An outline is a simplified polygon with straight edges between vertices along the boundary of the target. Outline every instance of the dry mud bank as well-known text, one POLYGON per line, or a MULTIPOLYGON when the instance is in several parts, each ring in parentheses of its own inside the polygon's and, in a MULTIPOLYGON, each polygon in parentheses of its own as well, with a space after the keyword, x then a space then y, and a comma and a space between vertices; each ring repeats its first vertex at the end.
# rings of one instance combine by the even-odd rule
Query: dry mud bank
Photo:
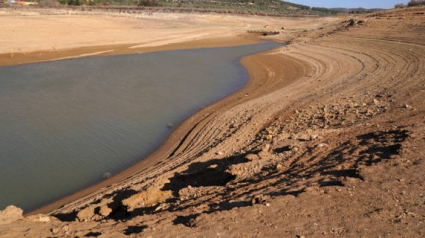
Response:
POLYGON ((262 17, 253 16, 249 17, 213 14, 203 14, 159 13, 143 12, 139 14, 126 14, 99 12, 86 12, 71 10, 45 9, 34 9, 22 8, 17 10, 7 9, 0 9, 0 18, 2 22, 0 29, 0 65, 10 65, 78 57, 133 53, 164 50, 241 45, 256 42, 249 37, 237 37, 241 34, 245 34, 247 30, 272 29, 280 29, 283 25, 290 31, 296 32, 325 25, 335 21, 335 18, 307 19, 290 18, 282 20, 278 18, 262 17))
POLYGON ((123 236, 158 237, 249 237, 342 236, 346 237, 371 236, 398 236, 423 237, 425 232, 425 199, 424 178, 425 112, 423 103, 425 99, 425 44, 425 8, 415 8, 406 10, 381 12, 335 23, 319 25, 303 30, 294 30, 284 35, 275 36, 276 40, 291 40, 291 45, 243 59, 251 80, 249 85, 236 94, 197 113, 177 130, 182 130, 181 137, 168 139, 178 143, 165 148, 145 162, 145 168, 110 186, 54 210, 46 216, 31 216, 0 226, 0 236, 77 236, 118 237, 123 236), (154 159, 164 156, 164 161, 154 159))

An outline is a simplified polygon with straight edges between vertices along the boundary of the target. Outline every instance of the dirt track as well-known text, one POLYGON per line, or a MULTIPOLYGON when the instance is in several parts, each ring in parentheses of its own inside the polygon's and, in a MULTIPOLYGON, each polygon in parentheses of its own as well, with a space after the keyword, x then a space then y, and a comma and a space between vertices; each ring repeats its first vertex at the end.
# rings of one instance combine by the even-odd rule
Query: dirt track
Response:
POLYGON ((171 155, 165 160, 108 188, 56 210, 51 214, 63 220, 87 220, 87 222, 60 222, 55 220, 45 223, 32 222, 29 218, 0 227, 0 236, 33 235, 77 236, 92 235, 117 237, 125 235, 163 237, 258 237, 331 236, 356 237, 360 236, 421 237, 425 236, 425 198, 424 181, 425 107, 425 43, 425 9, 421 8, 368 15, 307 31, 294 31, 291 45, 242 60, 251 78, 250 84, 240 92, 206 109, 187 121, 181 129, 188 132, 177 149, 170 147, 171 155))

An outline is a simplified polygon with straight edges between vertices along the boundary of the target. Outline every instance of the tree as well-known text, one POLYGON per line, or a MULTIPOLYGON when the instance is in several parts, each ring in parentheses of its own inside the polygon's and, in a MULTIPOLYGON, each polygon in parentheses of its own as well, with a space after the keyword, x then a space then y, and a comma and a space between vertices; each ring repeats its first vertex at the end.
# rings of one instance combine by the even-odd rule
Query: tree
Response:
POLYGON ((156 0, 140 0, 139 5, 140 6, 161 6, 161 4, 156 0))
POLYGON ((408 4, 409 7, 416 6, 425 5, 425 0, 411 0, 408 4))
POLYGON ((403 8, 406 6, 402 3, 397 3, 399 4, 395 4, 394 8, 403 8))

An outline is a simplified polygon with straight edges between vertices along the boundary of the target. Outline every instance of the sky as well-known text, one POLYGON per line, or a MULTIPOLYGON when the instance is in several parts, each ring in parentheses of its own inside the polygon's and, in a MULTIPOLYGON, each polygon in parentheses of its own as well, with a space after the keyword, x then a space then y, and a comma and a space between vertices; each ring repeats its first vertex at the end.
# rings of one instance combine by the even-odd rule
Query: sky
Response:
POLYGON ((409 0, 348 0, 350 1, 344 0, 286 0, 284 1, 315 7, 320 7, 333 8, 337 7, 350 8, 356 8, 360 7, 367 8, 383 8, 387 9, 389 8, 393 8, 395 4, 400 3, 408 4, 409 0))

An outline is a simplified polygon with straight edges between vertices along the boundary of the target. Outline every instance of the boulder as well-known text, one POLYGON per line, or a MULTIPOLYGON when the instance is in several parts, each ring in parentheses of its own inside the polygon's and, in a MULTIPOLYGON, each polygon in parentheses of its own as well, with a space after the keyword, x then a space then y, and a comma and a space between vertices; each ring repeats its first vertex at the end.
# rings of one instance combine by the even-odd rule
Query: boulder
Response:
POLYGON ((77 213, 77 219, 80 221, 90 221, 95 215, 95 206, 89 206, 81 210, 77 213))
POLYGON ((260 161, 255 161, 237 164, 232 165, 225 171, 228 173, 235 176, 235 181, 241 181, 245 179, 249 179, 250 178, 261 171, 263 167, 263 163, 260 159, 260 161))
POLYGON ((44 222, 46 223, 55 221, 59 221, 60 220, 55 217, 50 216, 43 214, 36 214, 38 215, 34 215, 26 217, 25 220, 35 222, 44 222))
POLYGON ((159 203, 165 202, 168 199, 172 196, 172 192, 170 191, 163 191, 156 189, 149 189, 151 190, 144 191, 133 195, 127 198, 122 201, 122 206, 125 207, 128 212, 130 212, 137 208, 146 207, 151 207, 159 203))
POLYGON ((0 211, 0 225, 8 224, 23 218, 23 210, 15 206, 11 205, 0 211))
POLYGON ((104 217, 106 217, 110 215, 113 211, 108 205, 103 205, 105 206, 100 206, 99 209, 99 214, 104 217))

